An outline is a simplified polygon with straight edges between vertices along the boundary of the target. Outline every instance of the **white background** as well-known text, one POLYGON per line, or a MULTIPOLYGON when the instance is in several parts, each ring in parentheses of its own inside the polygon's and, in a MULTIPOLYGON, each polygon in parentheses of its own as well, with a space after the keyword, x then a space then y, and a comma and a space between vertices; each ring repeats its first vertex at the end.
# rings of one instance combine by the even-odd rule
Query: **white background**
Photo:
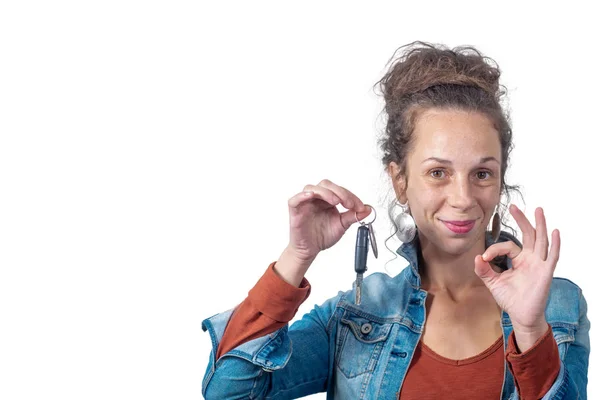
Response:
MULTIPOLYGON (((382 127, 381 101, 370 88, 385 72, 385 65, 395 49, 416 39, 456 46, 472 44, 499 63, 509 95, 516 144, 508 182, 522 184, 529 218, 537 205, 545 209, 550 229, 561 229, 562 251, 555 275, 571 279, 582 288, 590 309, 592 351, 590 360, 588 398, 600 398, 599 371, 597 322, 600 318, 597 284, 598 170, 598 62, 596 13, 574 0, 560 6, 443 2, 410 5, 406 2, 231 2, 123 1, 93 2, 2 2, 0 13, 0 399, 199 399, 210 350, 210 336, 201 330, 201 320, 239 304, 270 262, 277 260, 288 239, 288 198, 325 177, 347 188, 378 209, 376 228, 380 246, 380 259, 369 258, 369 273, 380 271, 393 256, 382 244, 390 229, 385 212, 391 189, 375 141, 382 127)), ((335 246, 320 255, 307 274, 313 292, 295 318, 352 285, 355 228, 335 246)), ((388 265, 390 271, 406 266, 398 259, 388 265)))

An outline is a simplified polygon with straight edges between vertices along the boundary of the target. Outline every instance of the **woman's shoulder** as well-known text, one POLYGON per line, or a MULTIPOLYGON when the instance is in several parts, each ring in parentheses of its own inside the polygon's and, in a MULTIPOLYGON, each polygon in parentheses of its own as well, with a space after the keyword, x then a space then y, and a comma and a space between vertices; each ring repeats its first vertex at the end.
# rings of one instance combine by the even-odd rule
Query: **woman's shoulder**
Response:
POLYGON ((553 277, 552 288, 556 290, 565 290, 572 291, 581 292, 581 289, 576 283, 569 279, 562 277, 553 277))
POLYGON ((582 290, 576 283, 569 279, 562 277, 553 277, 551 286, 550 291, 550 295, 558 296, 562 297, 566 296, 570 299, 573 297, 579 298, 581 294, 582 290))
POLYGON ((561 277, 554 277, 550 288, 549 297, 546 308, 546 318, 550 323, 555 322, 569 323, 574 325, 578 325, 580 314, 580 307, 582 292, 580 287, 575 283, 569 279, 561 277))

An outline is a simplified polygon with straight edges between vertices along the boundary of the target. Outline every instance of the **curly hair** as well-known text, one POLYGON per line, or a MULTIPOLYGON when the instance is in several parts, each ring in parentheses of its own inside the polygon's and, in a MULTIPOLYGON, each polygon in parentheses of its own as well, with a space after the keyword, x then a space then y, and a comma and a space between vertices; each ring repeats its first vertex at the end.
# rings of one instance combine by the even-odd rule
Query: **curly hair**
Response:
POLYGON ((415 41, 397 49, 389 61, 390 67, 383 77, 374 85, 374 89, 378 88, 385 101, 383 112, 387 117, 385 129, 378 142, 383 153, 382 162, 387 170, 391 162, 395 162, 400 168, 397 176, 391 177, 394 181, 406 172, 406 159, 414 144, 413 133, 419 116, 427 110, 432 108, 471 111, 476 111, 488 116, 499 135, 502 156, 501 165, 501 195, 506 196, 506 202, 499 202, 498 211, 502 220, 502 224, 514 232, 504 221, 504 215, 510 200, 510 191, 516 191, 522 196, 517 185, 508 185, 505 180, 510 154, 513 148, 512 133, 509 114, 503 109, 502 98, 506 93, 506 88, 498 83, 501 72, 496 62, 471 46, 461 46, 450 49, 444 45, 415 41))

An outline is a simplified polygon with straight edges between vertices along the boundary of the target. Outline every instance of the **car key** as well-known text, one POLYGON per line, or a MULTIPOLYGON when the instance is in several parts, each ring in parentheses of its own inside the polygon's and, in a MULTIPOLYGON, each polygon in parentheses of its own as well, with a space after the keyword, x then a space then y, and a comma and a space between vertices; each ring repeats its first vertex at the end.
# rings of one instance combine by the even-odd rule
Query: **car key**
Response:
POLYGON ((370 230, 365 224, 358 227, 355 251, 355 272, 357 273, 356 278, 356 292, 355 301, 356 305, 360 305, 361 301, 361 294, 363 275, 366 272, 367 268, 366 264, 368 252, 370 230))

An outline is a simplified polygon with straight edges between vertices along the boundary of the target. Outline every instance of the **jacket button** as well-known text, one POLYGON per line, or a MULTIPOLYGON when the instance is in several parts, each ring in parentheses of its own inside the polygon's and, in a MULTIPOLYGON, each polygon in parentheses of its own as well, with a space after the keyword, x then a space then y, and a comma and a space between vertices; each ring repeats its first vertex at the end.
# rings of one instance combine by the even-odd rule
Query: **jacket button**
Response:
POLYGON ((363 334, 367 334, 371 332, 372 328, 372 325, 369 323, 364 323, 361 327, 361 331, 363 334))

